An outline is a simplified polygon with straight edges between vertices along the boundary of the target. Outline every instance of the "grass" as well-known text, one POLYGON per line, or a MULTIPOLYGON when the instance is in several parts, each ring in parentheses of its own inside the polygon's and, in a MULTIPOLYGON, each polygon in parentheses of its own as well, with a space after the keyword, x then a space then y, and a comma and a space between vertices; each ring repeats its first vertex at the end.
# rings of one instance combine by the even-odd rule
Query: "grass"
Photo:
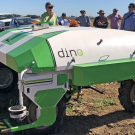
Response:
POLYGON ((80 98, 77 100, 76 98, 72 98, 71 97, 70 102, 67 103, 66 107, 66 111, 71 112, 73 112, 73 107, 81 107, 81 102, 86 101, 84 99, 80 98))
MULTIPOLYGON (((117 104, 117 102, 111 99, 105 98, 101 99, 103 98, 98 98, 96 99, 92 99, 92 105, 93 103, 91 110, 93 111, 102 112, 100 111, 104 110, 105 107, 115 105, 117 104)), ((86 100, 83 100, 85 99, 79 98, 78 102, 76 99, 71 98, 70 102, 67 103, 66 108, 67 113, 68 112, 72 112, 75 110, 72 108, 76 108, 77 107, 78 108, 82 106, 82 104, 81 103, 86 100)))
POLYGON ((104 108, 104 107, 108 106, 115 105, 117 102, 111 99, 103 98, 105 99, 96 98, 98 99, 92 99, 92 101, 94 104, 93 112, 94 110, 95 112, 96 108, 99 108, 103 110, 104 108))
POLYGON ((73 112, 73 105, 71 104, 67 104, 66 107, 66 111, 71 112, 73 112))

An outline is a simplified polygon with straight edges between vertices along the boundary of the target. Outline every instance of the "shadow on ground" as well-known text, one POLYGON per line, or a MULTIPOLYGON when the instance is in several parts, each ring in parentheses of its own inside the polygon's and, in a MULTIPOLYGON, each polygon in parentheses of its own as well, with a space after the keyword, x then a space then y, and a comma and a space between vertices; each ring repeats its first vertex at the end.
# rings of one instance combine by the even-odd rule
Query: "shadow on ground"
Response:
POLYGON ((135 113, 132 113, 124 111, 115 111, 115 112, 100 116, 96 115, 80 116, 66 116, 66 118, 64 120, 63 124, 60 129, 58 133, 55 135, 81 135, 85 134, 85 135, 90 133, 92 131, 90 131, 91 129, 99 127, 105 125, 110 128, 111 128, 109 124, 118 122, 123 120, 132 119, 134 118, 135 120, 135 113))

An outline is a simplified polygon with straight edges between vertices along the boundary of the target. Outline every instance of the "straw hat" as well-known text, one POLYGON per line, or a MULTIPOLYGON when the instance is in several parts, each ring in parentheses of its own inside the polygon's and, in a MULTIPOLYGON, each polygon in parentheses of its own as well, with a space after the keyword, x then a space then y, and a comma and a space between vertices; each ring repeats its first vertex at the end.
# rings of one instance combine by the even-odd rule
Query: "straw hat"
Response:
POLYGON ((101 14, 105 14, 104 11, 105 10, 101 10, 98 12, 98 14, 103 13, 101 14))

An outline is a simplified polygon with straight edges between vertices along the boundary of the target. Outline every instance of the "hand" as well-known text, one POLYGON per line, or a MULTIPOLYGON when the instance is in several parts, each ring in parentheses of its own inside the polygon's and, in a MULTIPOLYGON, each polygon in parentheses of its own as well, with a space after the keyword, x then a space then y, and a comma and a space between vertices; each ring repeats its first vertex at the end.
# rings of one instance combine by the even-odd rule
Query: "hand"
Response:
POLYGON ((65 19, 68 19, 67 15, 66 17, 65 15, 65 19))
POLYGON ((77 21, 78 24, 80 24, 80 21, 77 21))
POLYGON ((100 26, 103 24, 99 21, 98 24, 100 26))
POLYGON ((52 18, 54 14, 55 13, 51 12, 49 17, 52 18))
POLYGON ((118 13, 118 17, 121 18, 121 17, 118 13))

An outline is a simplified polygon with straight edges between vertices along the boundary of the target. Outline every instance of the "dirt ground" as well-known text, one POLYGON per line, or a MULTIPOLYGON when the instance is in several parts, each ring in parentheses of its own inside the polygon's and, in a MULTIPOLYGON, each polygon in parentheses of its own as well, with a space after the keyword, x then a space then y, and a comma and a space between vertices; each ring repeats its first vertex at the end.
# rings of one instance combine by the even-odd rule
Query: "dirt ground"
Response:
MULTIPOLYGON (((126 112, 120 104, 118 97, 118 89, 120 84, 116 82, 112 82, 114 83, 109 83, 97 85, 92 86, 104 92, 104 94, 100 94, 90 89, 83 89, 82 92, 87 95, 80 96, 79 100, 77 102, 76 100, 76 96, 73 96, 69 102, 67 103, 66 116, 61 126, 55 135, 135 135, 135 115, 134 113, 126 112)), ((7 110, 9 106, 15 105, 18 97, 18 91, 15 91, 12 93, 5 94, 7 93, 0 94, 0 119, 4 119, 9 117, 9 113, 7 110), (10 100, 13 95, 14 99, 10 100)))
POLYGON ((75 101, 76 97, 74 95, 67 105, 66 117, 57 135, 135 135, 135 115, 134 113, 126 112, 121 105, 118 98, 118 89, 120 84, 116 82, 112 83, 110 83, 97 85, 93 86, 104 92, 104 94, 100 94, 90 89, 85 89, 81 92, 86 92, 87 94, 82 96, 78 101, 79 102, 75 101), (111 103, 107 105, 106 102, 103 106, 99 106, 101 105, 94 102, 99 99, 102 101, 107 100, 108 103, 111 103))

